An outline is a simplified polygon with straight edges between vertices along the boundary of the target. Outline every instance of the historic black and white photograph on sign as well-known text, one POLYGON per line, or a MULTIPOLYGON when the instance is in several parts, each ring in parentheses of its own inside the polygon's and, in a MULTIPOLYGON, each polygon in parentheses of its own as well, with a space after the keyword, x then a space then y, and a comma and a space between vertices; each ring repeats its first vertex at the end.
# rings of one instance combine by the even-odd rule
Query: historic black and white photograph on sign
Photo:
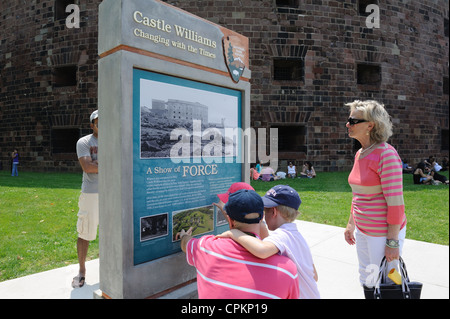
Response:
POLYGON ((195 82, 165 76, 161 78, 170 78, 172 83, 140 78, 140 134, 141 158, 206 157, 216 156, 221 157, 236 156, 236 138, 227 133, 226 128, 233 129, 238 128, 239 114, 239 100, 236 94, 219 93, 222 89, 208 90, 208 86, 195 82), (183 84, 190 83, 189 87, 183 84))
POLYGON ((168 214, 168 213, 151 216, 141 217, 140 222, 140 228, 141 232, 140 236, 142 241, 153 239, 164 236, 168 235, 168 214))

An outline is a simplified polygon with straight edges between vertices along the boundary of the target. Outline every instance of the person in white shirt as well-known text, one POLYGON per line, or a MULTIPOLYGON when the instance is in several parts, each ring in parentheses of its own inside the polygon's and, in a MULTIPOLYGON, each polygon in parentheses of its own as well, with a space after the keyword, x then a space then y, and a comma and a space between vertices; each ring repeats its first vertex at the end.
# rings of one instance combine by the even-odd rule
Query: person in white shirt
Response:
POLYGON ((265 221, 270 232, 270 234, 263 222, 262 225, 260 235, 263 240, 250 236, 236 229, 227 231, 216 237, 230 237, 247 249, 251 253, 256 256, 264 259, 277 253, 289 257, 296 264, 299 275, 299 293, 300 299, 319 299, 320 295, 317 284, 318 276, 313 261, 311 252, 307 243, 298 230, 294 222, 299 213, 298 209, 301 203, 300 195, 291 187, 286 185, 277 185, 269 190, 263 197, 265 221))
POLYGON ((90 126, 94 133, 81 137, 77 142, 76 149, 79 162, 83 171, 82 186, 78 204, 79 208, 78 214, 77 227, 78 236, 77 241, 77 252, 79 264, 79 274, 73 278, 72 285, 73 288, 79 288, 84 287, 86 271, 85 263, 88 251, 89 243, 96 239, 99 220, 98 183, 98 160, 97 156, 98 152, 98 109, 90 115, 90 126))
POLYGON ((297 173, 296 170, 295 164, 294 166, 291 161, 290 163, 289 161, 289 164, 287 168, 288 170, 288 177, 291 178, 295 178, 297 173))

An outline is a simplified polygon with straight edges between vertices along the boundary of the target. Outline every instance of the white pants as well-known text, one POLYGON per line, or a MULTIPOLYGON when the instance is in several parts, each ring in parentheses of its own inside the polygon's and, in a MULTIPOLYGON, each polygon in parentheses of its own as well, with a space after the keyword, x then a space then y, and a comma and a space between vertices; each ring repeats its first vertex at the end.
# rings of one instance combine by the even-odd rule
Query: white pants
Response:
MULTIPOLYGON (((356 229, 355 237, 356 239, 356 246, 359 263, 360 284, 370 287, 374 286, 379 274, 379 267, 382 259, 385 255, 386 237, 377 237, 369 236, 356 229)), ((399 233, 399 237, 398 237, 400 246, 399 251, 401 257, 402 254, 402 250, 406 233, 406 225, 399 233)), ((390 269, 395 268, 398 270, 398 260, 395 260, 386 264, 388 273, 390 269)))

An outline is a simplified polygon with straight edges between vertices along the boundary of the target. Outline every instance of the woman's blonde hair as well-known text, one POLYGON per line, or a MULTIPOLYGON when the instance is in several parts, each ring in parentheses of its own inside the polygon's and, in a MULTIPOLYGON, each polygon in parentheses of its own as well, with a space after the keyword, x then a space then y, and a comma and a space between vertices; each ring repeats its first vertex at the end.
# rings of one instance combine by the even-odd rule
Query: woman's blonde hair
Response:
POLYGON ((374 126, 370 133, 371 140, 376 143, 385 142, 392 136, 393 132, 391 119, 383 104, 380 103, 374 100, 368 100, 364 101, 356 100, 353 102, 345 104, 346 106, 350 107, 350 111, 356 110, 361 111, 363 115, 363 119, 374 123, 374 126))

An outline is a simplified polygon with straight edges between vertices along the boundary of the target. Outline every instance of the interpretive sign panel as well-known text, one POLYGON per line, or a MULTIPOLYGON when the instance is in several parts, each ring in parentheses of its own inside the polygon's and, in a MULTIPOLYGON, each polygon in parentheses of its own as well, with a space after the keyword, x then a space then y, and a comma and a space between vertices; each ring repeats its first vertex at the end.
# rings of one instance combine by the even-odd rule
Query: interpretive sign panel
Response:
POLYGON ((179 232, 189 226, 195 236, 221 233, 229 226, 213 204, 218 201, 217 194, 226 192, 233 182, 249 181, 249 176, 250 74, 248 67, 248 39, 232 31, 157 0, 103 0, 99 7, 99 79, 98 83, 99 131, 100 288, 104 296, 115 298, 142 298, 160 295, 193 281, 196 276, 195 268, 188 265, 180 246, 179 232))
POLYGON ((218 200, 216 194, 225 192, 232 183, 241 181, 242 175, 241 136, 241 92, 225 88, 166 75, 135 69, 133 85, 133 187, 134 237, 134 260, 136 264, 151 260, 180 251, 179 239, 175 235, 182 229, 183 220, 190 219, 194 235, 222 232, 228 227, 220 222, 222 213, 210 205, 218 200))

